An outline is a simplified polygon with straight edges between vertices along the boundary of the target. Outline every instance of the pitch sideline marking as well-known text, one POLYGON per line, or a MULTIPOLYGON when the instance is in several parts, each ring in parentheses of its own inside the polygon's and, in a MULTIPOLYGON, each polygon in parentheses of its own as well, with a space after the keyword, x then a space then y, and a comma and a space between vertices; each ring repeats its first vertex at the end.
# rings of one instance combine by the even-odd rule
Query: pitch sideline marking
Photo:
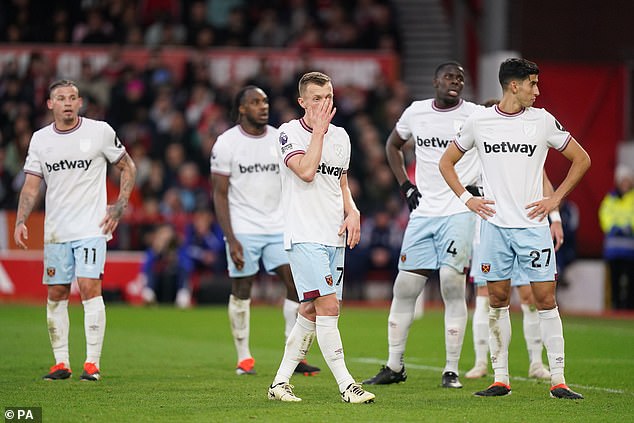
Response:
MULTIPOLYGON (((605 392, 621 394, 632 395, 634 396, 634 393, 622 390, 616 389, 593 386, 574 384, 567 384, 571 387, 589 390, 601 391, 605 392)), ((437 372, 442 372, 444 368, 433 366, 414 364, 408 363, 406 367, 421 370, 427 370, 437 372)), ((360 358, 351 358, 350 360, 362 363, 371 364, 385 364, 385 360, 381 360, 376 358, 362 357, 360 358)), ((536 380, 534 379, 518 376, 512 376, 511 380, 534 382, 536 380)))

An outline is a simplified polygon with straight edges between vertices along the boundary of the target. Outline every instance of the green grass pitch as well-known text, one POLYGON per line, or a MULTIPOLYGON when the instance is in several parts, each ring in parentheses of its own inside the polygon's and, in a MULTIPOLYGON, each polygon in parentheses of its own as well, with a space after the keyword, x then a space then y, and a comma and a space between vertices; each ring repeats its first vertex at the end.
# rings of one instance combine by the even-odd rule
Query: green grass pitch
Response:
MULTIPOLYGON (((304 400, 298 404, 268 401, 266 394, 283 353, 283 321, 280 307, 254 306, 251 313, 251 349, 256 361, 257 376, 237 376, 234 371, 236 356, 229 328, 226 307, 200 307, 184 311, 168 307, 147 308, 112 305, 107 308, 107 330, 101 365, 103 379, 97 383, 79 381, 85 350, 82 307, 74 304, 70 307, 71 329, 70 347, 73 376, 70 380, 52 382, 40 380, 54 362, 46 331, 44 306, 0 304, 0 407, 42 407, 43 422, 297 422, 301 421, 328 422, 618 422, 632 421, 634 409, 634 321, 628 320, 563 315, 566 344, 566 377, 571 388, 585 395, 586 400, 572 401, 549 399, 548 384, 527 379, 528 362, 521 326, 521 312, 512 312, 514 333, 510 351, 512 396, 500 398, 479 398, 471 395, 492 382, 492 377, 476 380, 461 379, 464 389, 450 390, 439 387, 444 358, 442 310, 426 310, 423 319, 415 321, 410 332, 406 357, 408 380, 405 384, 369 387, 377 396, 375 404, 354 405, 342 403, 334 379, 323 361, 316 342, 308 356, 309 362, 322 368, 322 373, 314 377, 293 376, 294 392, 304 400)), ((340 325, 348 369, 358 381, 375 374, 387 356, 386 323, 388 310, 343 306, 340 325)), ((462 375, 473 363, 473 349, 469 322, 460 367, 462 375)))

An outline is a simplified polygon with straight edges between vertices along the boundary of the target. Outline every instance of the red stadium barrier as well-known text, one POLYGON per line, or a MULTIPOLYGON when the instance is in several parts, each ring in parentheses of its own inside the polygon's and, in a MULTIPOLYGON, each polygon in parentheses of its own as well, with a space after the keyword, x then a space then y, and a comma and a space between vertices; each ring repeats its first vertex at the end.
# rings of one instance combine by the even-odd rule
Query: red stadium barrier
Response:
MULTIPOLYGON (((46 287, 42 284, 43 260, 43 254, 41 250, 35 251, 8 251, 0 252, 0 299, 11 301, 44 301, 46 297, 46 287)), ((141 293, 143 282, 139 276, 143 256, 143 252, 108 252, 103 281, 104 296, 106 300, 120 300, 133 304, 142 304, 141 293)), ((79 293, 75 282, 71 290, 71 300, 79 300, 79 293)))
MULTIPOLYGON (((19 69, 25 70, 33 54, 40 54, 49 61, 57 74, 69 79, 76 79, 80 78, 82 61, 88 60, 97 73, 116 59, 140 69, 144 68, 153 53, 145 48, 125 48, 117 50, 108 47, 94 46, 73 46, 71 50, 67 47, 42 44, 0 45, 0 70, 7 62, 16 62, 19 69)), ((224 85, 233 81, 242 81, 262 72, 261 67, 265 63, 268 70, 283 80, 288 79, 304 68, 304 52, 286 49, 209 49, 199 56, 207 64, 210 81, 217 85, 224 85)), ((332 76, 337 82, 337 86, 351 85, 370 90, 379 78, 389 82, 395 81, 399 76, 399 60, 396 54, 389 52, 345 51, 328 50, 310 50, 310 66, 322 70, 332 76)), ((183 47, 165 47, 160 50, 159 56, 162 62, 172 73, 179 82, 183 76, 186 62, 199 54, 194 49, 183 47)))

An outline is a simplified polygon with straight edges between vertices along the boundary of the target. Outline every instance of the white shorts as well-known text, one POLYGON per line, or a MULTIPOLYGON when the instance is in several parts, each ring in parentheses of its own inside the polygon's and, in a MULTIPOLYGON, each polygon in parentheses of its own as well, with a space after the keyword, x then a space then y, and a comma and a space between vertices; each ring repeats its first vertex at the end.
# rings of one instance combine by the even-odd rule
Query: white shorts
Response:
POLYGON ((475 215, 470 211, 449 216, 439 217, 429 217, 415 216, 410 218, 404 235, 398 268, 404 270, 438 269, 442 266, 449 266, 460 272, 464 272, 468 268, 471 255, 475 221, 475 215))
POLYGON ((556 261, 550 229, 547 225, 543 226, 527 228, 502 228, 483 220, 480 235, 480 246, 477 259, 474 263, 476 277, 489 281, 507 280, 513 278, 513 270, 516 266, 518 271, 523 273, 528 281, 533 282, 556 281, 556 261))
POLYGON ((231 257, 228 244, 226 244, 226 252, 229 276, 233 278, 247 277, 257 274, 260 269, 259 261, 262 259, 263 266, 268 273, 272 273, 278 267, 289 263, 288 257, 283 246, 283 234, 274 234, 270 235, 262 234, 253 235, 247 234, 235 234, 236 238, 242 244, 245 264, 241 271, 237 269, 231 257))
POLYGON ((94 237, 62 243, 50 243, 44 244, 44 267, 43 284, 51 285, 72 283, 76 277, 95 279, 101 279, 104 271, 106 255, 106 237, 94 237))
POLYGON ((314 300, 315 298, 335 293, 338 299, 342 301, 345 247, 336 247, 315 243, 294 243, 287 252, 299 300, 302 302, 314 300))

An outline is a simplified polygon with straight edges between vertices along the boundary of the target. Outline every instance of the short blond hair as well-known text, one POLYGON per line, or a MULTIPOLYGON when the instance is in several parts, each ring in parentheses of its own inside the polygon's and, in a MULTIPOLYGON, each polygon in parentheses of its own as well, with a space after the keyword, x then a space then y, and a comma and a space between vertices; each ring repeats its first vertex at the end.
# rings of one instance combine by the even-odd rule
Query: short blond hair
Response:
POLYGON ((331 78, 327 75, 321 72, 313 71, 314 72, 309 72, 303 75, 300 79, 298 86, 299 93, 300 97, 304 94, 306 87, 310 84, 315 84, 321 87, 325 85, 330 82, 331 82, 331 78))

